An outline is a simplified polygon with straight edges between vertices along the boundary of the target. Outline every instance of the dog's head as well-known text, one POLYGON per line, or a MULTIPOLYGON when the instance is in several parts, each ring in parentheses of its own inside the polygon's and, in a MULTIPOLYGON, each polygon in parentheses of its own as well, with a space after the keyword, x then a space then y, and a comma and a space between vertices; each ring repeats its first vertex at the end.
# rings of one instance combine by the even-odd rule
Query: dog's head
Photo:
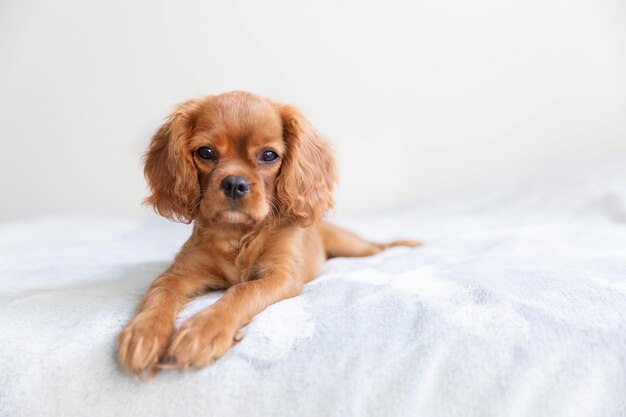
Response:
POLYGON ((154 136, 146 155, 145 174, 152 192, 146 200, 160 214, 170 219, 189 223, 200 215, 208 223, 255 225, 269 219, 287 219, 294 224, 306 226, 318 221, 333 205, 333 190, 337 176, 334 158, 328 144, 298 110, 288 105, 280 104, 245 92, 234 92, 187 101, 180 105, 168 118, 154 136))

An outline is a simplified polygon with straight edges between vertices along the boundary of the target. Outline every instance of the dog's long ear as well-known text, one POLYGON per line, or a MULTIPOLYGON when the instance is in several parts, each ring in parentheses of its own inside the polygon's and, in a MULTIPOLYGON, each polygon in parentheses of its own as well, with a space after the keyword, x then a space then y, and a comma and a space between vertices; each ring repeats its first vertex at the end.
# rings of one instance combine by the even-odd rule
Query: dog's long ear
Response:
POLYGON ((330 210, 334 208, 333 192, 337 179, 336 165, 332 150, 328 143, 302 114, 292 106, 274 103, 280 114, 283 126, 283 134, 287 149, 277 181, 277 187, 276 191, 279 209, 283 215, 289 217, 294 224, 306 226, 318 221, 330 210))
POLYGON ((171 220, 190 223, 196 216, 200 199, 200 188, 191 150, 188 145, 193 129, 194 122, 199 110, 199 100, 190 100, 178 106, 154 135, 148 150, 145 155, 145 164, 144 173, 152 194, 146 198, 144 203, 151 205, 157 213, 171 220))

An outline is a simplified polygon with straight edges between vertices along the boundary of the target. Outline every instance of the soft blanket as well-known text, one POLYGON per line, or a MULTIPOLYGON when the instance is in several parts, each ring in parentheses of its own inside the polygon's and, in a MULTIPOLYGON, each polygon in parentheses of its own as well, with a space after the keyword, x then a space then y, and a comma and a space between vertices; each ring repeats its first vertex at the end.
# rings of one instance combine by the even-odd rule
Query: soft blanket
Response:
MULTIPOLYGON (((377 416, 626 416, 626 158, 589 167, 553 168, 405 209, 334 220, 372 239, 417 238, 426 242, 421 249, 396 248, 371 258, 329 260, 321 277, 306 286, 304 294, 269 307, 244 330, 245 338, 214 365, 198 371, 165 371, 146 384, 122 373, 115 362, 115 336, 133 315, 150 282, 163 270, 190 232, 188 227, 159 220, 143 221, 81 217, 37 219, 0 224, 0 416, 22 417, 43 416, 377 416)), ((215 292, 190 303, 180 321, 219 298, 215 292)))

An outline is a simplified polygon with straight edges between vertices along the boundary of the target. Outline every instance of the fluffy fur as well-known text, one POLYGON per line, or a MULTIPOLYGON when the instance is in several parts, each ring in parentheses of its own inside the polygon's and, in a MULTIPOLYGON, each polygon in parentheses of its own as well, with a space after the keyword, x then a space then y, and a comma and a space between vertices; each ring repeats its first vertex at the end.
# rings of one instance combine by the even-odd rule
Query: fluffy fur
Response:
POLYGON ((418 242, 400 241, 384 244, 369 242, 348 231, 321 221, 326 212, 333 208, 333 191, 337 178, 336 164, 330 146, 305 117, 296 108, 243 92, 233 92, 189 101, 179 105, 153 137, 145 158, 145 175, 152 192, 146 200, 160 214, 168 219, 194 223, 192 234, 172 263, 151 285, 136 315, 118 336, 118 359, 123 370, 147 378, 163 367, 204 367, 220 357, 240 338, 239 330, 269 305, 300 293, 305 283, 315 278, 327 258, 335 256, 368 256, 395 245, 417 246, 418 242), (176 331, 175 322, 177 314, 189 299, 206 292, 226 288, 224 296, 211 307, 195 315, 176 331), (219 188, 223 178, 233 175, 245 177, 251 188, 243 198, 231 199, 219 188), (202 159, 197 150, 209 146, 216 154, 216 160, 202 159), (275 152, 279 158, 270 163, 261 160, 259 155, 268 150, 275 152))

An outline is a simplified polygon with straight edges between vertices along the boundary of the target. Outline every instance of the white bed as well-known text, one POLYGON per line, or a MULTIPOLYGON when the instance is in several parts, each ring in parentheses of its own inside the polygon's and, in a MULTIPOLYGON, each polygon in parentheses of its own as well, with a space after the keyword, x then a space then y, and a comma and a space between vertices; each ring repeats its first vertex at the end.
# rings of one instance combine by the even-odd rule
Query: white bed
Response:
MULTIPOLYGON (((188 227, 155 219, 143 222, 95 218, 46 218, 0 224, 0 416, 22 417, 43 416, 458 416, 626 416, 626 157, 592 167, 541 170, 532 175, 495 184, 413 208, 335 220, 373 239, 408 237, 422 239, 427 245, 418 249, 397 248, 372 258, 330 260, 320 278, 308 285, 302 295, 270 307, 245 329, 245 338, 213 366, 199 371, 164 371, 147 384, 122 373, 115 364, 115 337, 132 315, 148 284, 165 266, 189 233, 188 227)), ((210 294, 189 305, 184 317, 214 301, 220 294, 210 294)))

